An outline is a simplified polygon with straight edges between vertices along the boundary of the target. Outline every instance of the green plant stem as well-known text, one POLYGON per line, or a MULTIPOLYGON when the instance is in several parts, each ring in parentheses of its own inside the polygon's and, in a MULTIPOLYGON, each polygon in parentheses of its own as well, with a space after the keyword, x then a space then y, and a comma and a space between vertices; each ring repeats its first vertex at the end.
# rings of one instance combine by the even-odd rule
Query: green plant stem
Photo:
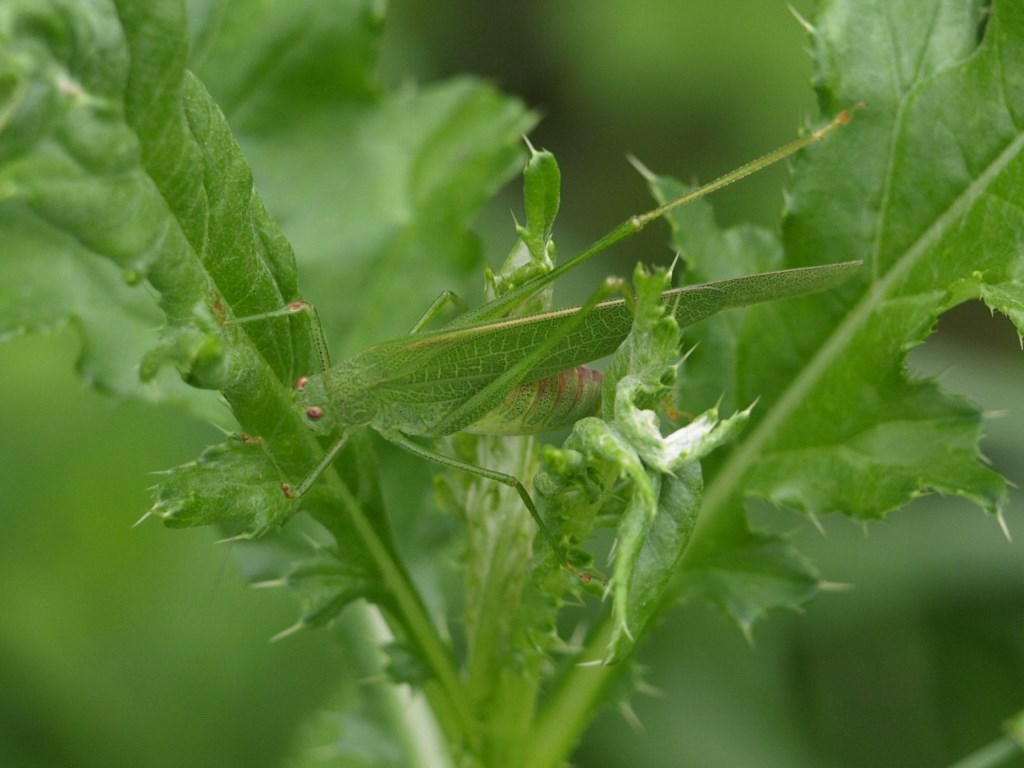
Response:
POLYGON ((361 655, 363 668, 371 671, 377 678, 371 686, 369 695, 375 696, 380 709, 385 712, 410 768, 441 768, 454 765, 449 748, 440 729, 438 719, 423 696, 405 686, 396 686, 380 673, 387 661, 383 648, 395 638, 385 618, 376 606, 359 604, 348 607, 352 620, 339 628, 347 638, 348 647, 355 646, 357 654, 361 655))
POLYGON ((578 657, 580 661, 567 671, 539 714, 527 752, 519 764, 533 768, 558 768, 562 766, 590 722, 607 689, 617 675, 627 669, 627 665, 612 666, 601 663, 612 636, 614 623, 609 613, 588 637, 586 645, 578 657))
POLYGON ((417 648, 433 675, 433 681, 424 684, 424 692, 450 745, 465 744, 474 752, 479 747, 474 718, 453 660, 437 633, 418 595, 400 564, 392 556, 391 551, 380 538, 361 506, 344 483, 338 480, 333 483, 356 530, 378 568, 382 582, 393 602, 386 615, 391 617, 389 624, 396 634, 407 635, 417 648))
MULTIPOLYGON (((520 746, 530 741, 541 668, 546 658, 542 650, 530 645, 521 622, 524 609, 523 590, 537 588, 527 577, 523 565, 528 559, 536 528, 513 490, 504 486, 496 488, 485 478, 473 482, 478 494, 467 506, 467 515, 472 504, 476 535, 470 537, 470 547, 480 550, 469 562, 476 588, 467 588, 467 662, 465 675, 467 692, 483 723, 483 759, 488 768, 519 764, 520 746), (514 660, 509 659, 510 648, 517 648, 514 660)), ((493 465, 518 477, 531 478, 536 469, 533 438, 509 438, 483 437, 477 445, 481 464, 493 465)))

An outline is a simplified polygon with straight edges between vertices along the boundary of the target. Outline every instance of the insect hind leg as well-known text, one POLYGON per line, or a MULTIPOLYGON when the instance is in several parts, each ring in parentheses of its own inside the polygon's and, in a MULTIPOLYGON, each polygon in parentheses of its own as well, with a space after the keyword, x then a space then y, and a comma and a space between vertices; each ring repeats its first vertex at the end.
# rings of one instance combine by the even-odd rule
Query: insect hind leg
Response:
POLYGON ((568 561, 553 533, 543 520, 535 503, 523 483, 516 476, 459 460, 420 445, 399 432, 393 430, 377 429, 378 433, 388 441, 410 453, 432 462, 498 482, 516 490, 544 538, 563 568, 572 573, 585 583, 589 583, 594 578, 591 573, 579 570, 568 561))

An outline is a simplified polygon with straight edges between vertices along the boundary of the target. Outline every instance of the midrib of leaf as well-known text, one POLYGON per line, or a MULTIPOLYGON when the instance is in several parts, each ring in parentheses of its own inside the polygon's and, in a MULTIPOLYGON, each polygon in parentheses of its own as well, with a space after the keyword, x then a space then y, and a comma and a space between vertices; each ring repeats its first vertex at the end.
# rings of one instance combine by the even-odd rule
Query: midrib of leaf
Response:
POLYGON ((332 468, 330 473, 333 486, 380 572, 381 579, 395 603, 401 627, 405 628, 417 644, 436 680, 426 684, 425 689, 433 711, 451 743, 455 743, 460 736, 472 743, 476 734, 473 727, 474 717, 452 659, 439 638, 405 571, 393 557, 360 504, 332 468), (437 686, 442 690, 443 698, 431 694, 430 688, 437 686))
MULTIPOLYGON (((773 434, 785 422, 830 367, 843 355, 877 308, 889 299, 894 287, 915 267, 948 228, 976 202, 991 182, 1024 147, 1024 132, 1016 137, 920 236, 895 262, 892 268, 873 284, 783 393, 776 404, 730 457, 708 486, 691 542, 683 556, 684 564, 695 549, 694 543, 712 526, 738 489, 745 473, 755 463, 773 434)), ((878 237, 872 254, 873 266, 879 262, 878 237)), ((891 163, 886 182, 886 199, 892 186, 891 163)))

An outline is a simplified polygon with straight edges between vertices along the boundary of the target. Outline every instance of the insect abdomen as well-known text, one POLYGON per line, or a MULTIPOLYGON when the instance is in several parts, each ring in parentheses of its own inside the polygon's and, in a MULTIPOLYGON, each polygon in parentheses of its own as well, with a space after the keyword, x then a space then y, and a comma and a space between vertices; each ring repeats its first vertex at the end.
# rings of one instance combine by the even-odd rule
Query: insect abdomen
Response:
POLYGON ((596 415, 600 407, 603 375, 600 371, 586 366, 579 366, 548 377, 514 387, 497 407, 468 427, 466 431, 479 434, 516 435, 534 434, 570 426, 581 418, 596 415))

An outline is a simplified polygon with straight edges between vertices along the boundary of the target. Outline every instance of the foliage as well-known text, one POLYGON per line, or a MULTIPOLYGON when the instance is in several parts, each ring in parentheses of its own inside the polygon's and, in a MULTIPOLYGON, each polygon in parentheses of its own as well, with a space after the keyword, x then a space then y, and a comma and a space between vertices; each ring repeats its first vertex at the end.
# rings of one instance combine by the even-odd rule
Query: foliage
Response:
MULTIPOLYGON (((530 557, 533 524, 509 489, 450 473, 435 481, 435 496, 465 527, 465 591, 454 597, 436 555, 460 545, 421 493, 387 487, 370 441, 356 439, 300 505, 282 498, 279 478, 302 478, 324 449, 291 406, 291 383, 315 364, 309 330, 301 316, 233 326, 224 320, 273 310, 299 298, 299 274, 286 229, 319 296, 346 295, 346 301, 319 302, 326 327, 346 354, 405 330, 403 312, 478 270, 480 245, 468 229, 476 213, 521 163, 519 137, 534 121, 520 104, 469 78, 390 92, 372 74, 383 16, 374 2, 208 4, 171 2, 15 2, 0 9, 0 335, 42 330, 74 318, 83 336, 82 377, 107 392, 174 403, 244 433, 162 479, 153 511, 173 526, 217 523, 240 538, 263 537, 273 554, 259 568, 297 590, 305 604, 299 627, 346 621, 368 601, 388 620, 390 677, 423 690, 441 735, 437 750, 461 765, 560 765, 599 706, 631 680, 633 647, 674 599, 702 597, 746 631, 771 608, 799 606, 821 588, 817 572, 785 538, 752 529, 743 510, 751 495, 816 516, 836 512, 860 519, 880 518, 924 492, 955 493, 998 515, 1006 499, 1005 480, 979 461, 980 414, 975 406, 905 372, 906 351, 926 338, 941 312, 976 297, 1024 328, 1019 206, 1024 88, 1024 11, 1014 4, 827 2, 809 28, 823 113, 865 101, 854 124, 796 160, 781 237, 752 227, 720 232, 703 201, 669 215, 690 282, 859 257, 867 266, 861 279, 834 292, 715 317, 684 333, 684 343, 701 342, 679 369, 678 407, 703 416, 664 437, 649 414, 667 393, 678 359, 678 333, 653 303, 665 277, 637 277, 637 328, 613 362, 604 418, 580 421, 562 449, 548 448, 538 488, 559 531, 585 549, 593 526, 618 525, 609 604, 577 647, 557 630, 581 591, 542 547, 530 557), (234 136, 246 138, 253 164, 282 190, 268 214, 234 136), (406 505, 434 526, 431 540, 390 524, 406 505), (303 553, 289 536, 301 524, 314 540, 303 553), (462 640, 447 644, 449 622, 465 622, 462 640), (434 559, 426 582, 409 575, 434 559), (717 424, 716 407, 735 416, 717 424), (231 416, 209 394, 220 392, 231 416)), ((526 216, 507 268, 488 280, 492 294, 521 282, 524 264, 549 257, 559 182, 548 154, 532 154, 540 184, 527 173, 526 216)), ((456 436, 448 450, 524 478, 536 473, 537 449, 530 441, 456 436)), ((394 744, 341 742, 371 765, 426 763, 422 730, 394 744)), ((401 731, 394 712, 352 710, 378 730, 401 731)), ((665 201, 683 190, 673 179, 650 176, 654 196, 665 201)))

